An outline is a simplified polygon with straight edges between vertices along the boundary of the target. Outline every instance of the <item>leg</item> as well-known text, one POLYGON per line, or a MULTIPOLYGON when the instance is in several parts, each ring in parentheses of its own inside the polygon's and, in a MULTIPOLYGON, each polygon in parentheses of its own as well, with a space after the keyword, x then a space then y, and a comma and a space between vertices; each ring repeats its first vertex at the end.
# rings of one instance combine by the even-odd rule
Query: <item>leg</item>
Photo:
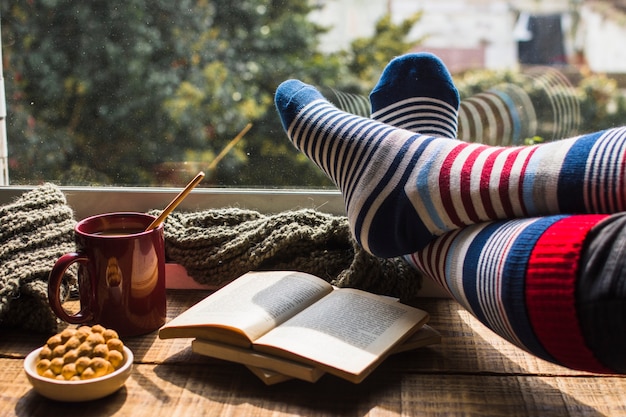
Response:
POLYGON ((623 260, 626 237, 626 213, 611 215, 561 215, 486 223, 471 226, 443 235, 432 242, 423 250, 406 257, 409 262, 438 283, 455 299, 492 330, 516 345, 546 360, 572 368, 593 372, 609 373, 614 372, 626 373, 626 359, 623 354, 626 344, 624 332, 626 313, 626 264, 623 260))
POLYGON ((626 128, 614 129, 536 146, 503 148, 487 146, 417 134, 340 111, 325 100, 317 90, 296 80, 289 80, 279 86, 275 100, 284 128, 295 146, 307 155, 336 183, 343 195, 352 230, 358 242, 369 252, 382 257, 390 257, 414 252, 422 248, 434 237, 463 226, 484 221, 570 212, 575 213, 614 212, 626 209, 626 191, 621 185, 626 179, 623 156, 626 151, 626 128))

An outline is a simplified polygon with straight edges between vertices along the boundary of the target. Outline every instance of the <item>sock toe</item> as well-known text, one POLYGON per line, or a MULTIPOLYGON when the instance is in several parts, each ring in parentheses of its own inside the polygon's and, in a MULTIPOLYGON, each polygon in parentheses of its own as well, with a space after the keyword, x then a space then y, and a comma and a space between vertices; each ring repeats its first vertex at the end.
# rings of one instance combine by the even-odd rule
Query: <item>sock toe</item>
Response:
POLYGON ((314 87, 297 80, 287 80, 280 84, 276 90, 275 99, 275 105, 280 116, 283 127, 286 131, 296 116, 302 108, 311 102, 318 99, 324 99, 321 93, 314 87))
POLYGON ((442 61, 435 55, 428 53, 412 53, 395 58, 388 64, 370 95, 373 111, 384 108, 405 98, 420 97, 429 97, 444 101, 458 110, 460 100, 459 95, 448 70, 442 61))

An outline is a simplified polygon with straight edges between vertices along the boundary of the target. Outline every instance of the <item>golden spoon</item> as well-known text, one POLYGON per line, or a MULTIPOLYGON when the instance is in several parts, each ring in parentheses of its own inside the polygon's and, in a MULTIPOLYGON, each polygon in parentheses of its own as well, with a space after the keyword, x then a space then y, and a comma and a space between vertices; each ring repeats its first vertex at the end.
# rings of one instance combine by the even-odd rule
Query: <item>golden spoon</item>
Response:
POLYGON ((163 211, 146 229, 146 231, 152 230, 160 225, 165 219, 179 204, 191 191, 205 176, 204 172, 200 171, 196 176, 168 205, 163 211))

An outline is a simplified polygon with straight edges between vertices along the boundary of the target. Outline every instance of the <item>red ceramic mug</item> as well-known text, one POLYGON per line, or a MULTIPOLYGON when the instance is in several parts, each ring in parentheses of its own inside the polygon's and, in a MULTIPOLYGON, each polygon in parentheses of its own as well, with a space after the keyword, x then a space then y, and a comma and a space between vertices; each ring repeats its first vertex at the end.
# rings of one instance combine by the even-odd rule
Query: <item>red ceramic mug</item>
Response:
POLYGON ((163 225, 148 231, 144 231, 156 217, 142 213, 121 212, 98 215, 84 219, 75 225, 75 238, 78 252, 64 254, 57 260, 49 276, 48 296, 51 308, 60 319, 73 324, 99 324, 115 330, 122 336, 130 336, 148 333, 156 330, 164 324, 166 319, 165 262, 163 225), (80 301, 80 311, 71 315, 64 309, 60 298, 61 284, 65 271, 74 263, 78 263, 78 282, 80 301))

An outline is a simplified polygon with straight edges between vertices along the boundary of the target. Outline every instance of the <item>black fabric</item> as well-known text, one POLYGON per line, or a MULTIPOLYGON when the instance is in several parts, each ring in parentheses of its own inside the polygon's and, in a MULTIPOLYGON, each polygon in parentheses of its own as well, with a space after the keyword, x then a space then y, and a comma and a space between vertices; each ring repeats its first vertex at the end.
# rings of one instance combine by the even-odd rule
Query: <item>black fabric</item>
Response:
POLYGON ((520 64, 531 65, 562 65, 567 63, 564 45, 560 13, 553 15, 531 16, 528 23, 528 31, 532 33, 532 38, 528 41, 522 41, 518 42, 518 56, 520 64))
POLYGON ((587 236, 581 257, 576 291, 577 307, 582 332, 588 345, 595 354, 598 360, 606 366, 622 373, 626 372, 626 213, 619 213, 611 216, 594 227, 587 236))

